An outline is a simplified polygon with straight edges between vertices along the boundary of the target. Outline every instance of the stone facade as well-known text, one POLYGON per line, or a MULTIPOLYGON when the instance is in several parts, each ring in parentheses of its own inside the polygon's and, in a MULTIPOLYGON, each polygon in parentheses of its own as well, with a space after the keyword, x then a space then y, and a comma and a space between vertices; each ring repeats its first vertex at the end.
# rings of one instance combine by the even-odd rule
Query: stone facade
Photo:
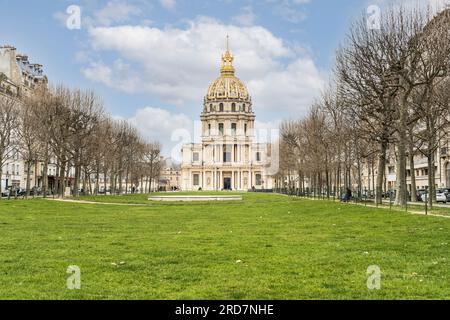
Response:
POLYGON ((244 83, 235 76, 235 70, 233 66, 233 57, 228 49, 222 58, 221 76, 211 84, 204 100, 203 111, 200 115, 202 135, 200 144, 188 144, 183 146, 182 153, 182 190, 192 191, 201 190, 217 191, 222 190, 230 190, 269 189, 273 188, 273 178, 267 174, 270 165, 271 145, 266 143, 257 143, 255 136, 255 115, 253 109, 252 100, 244 83))
MULTIPOLYGON (((30 63, 27 55, 17 54, 15 47, 7 45, 0 47, 0 95, 19 100, 23 97, 29 95, 40 86, 47 86, 48 81, 43 72, 42 65, 30 63)), ((9 187, 18 188, 25 188, 26 184, 26 170, 25 165, 18 152, 12 152, 7 155, 7 158, 3 166, 2 176, 0 177, 1 189, 3 191, 9 187)), ((38 163, 32 168, 31 175, 31 187, 42 187, 43 163, 38 163)), ((48 169, 49 187, 51 188, 55 180, 56 172, 56 164, 51 162, 48 169)))

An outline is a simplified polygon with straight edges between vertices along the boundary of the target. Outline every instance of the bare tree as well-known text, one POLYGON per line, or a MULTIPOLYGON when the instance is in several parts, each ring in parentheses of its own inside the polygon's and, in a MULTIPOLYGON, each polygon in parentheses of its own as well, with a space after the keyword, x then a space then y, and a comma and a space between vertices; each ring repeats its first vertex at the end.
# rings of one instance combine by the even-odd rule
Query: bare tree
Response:
MULTIPOLYGON (((13 132, 16 128, 17 124, 18 101, 13 98, 0 94, 0 181, 3 174, 3 168, 7 161, 14 157, 14 155, 17 149, 14 147, 14 143, 13 132)), ((2 189, 1 182, 0 185, 0 198, 1 200, 2 189)))
POLYGON ((32 111, 35 106, 35 99, 24 99, 24 102, 22 103, 18 113, 18 126, 17 130, 18 140, 18 149, 22 159, 26 167, 26 197, 30 197, 31 185, 31 173, 34 165, 36 167, 39 157, 41 144, 39 143, 38 128, 39 124, 32 111))

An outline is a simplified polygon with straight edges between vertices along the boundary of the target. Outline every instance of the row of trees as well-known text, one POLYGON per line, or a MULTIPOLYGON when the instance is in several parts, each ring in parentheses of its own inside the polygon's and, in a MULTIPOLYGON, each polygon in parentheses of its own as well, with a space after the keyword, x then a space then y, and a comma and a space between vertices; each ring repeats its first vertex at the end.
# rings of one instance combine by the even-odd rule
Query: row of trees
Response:
POLYGON ((45 88, 37 89, 32 95, 18 99, 4 95, 0 95, 0 176, 2 176, 4 165, 16 159, 21 159, 25 166, 24 170, 26 177, 26 195, 30 195, 33 180, 32 173, 37 170, 41 173, 42 191, 45 196, 51 191, 60 197, 64 196, 66 187, 70 186, 74 196, 78 196, 81 188, 85 193, 98 194, 101 189, 105 190, 109 187, 112 194, 128 192, 131 188, 136 191, 139 185, 140 192, 149 192, 159 177, 161 163, 159 143, 150 143, 144 140, 130 123, 124 120, 115 120, 104 112, 102 101, 91 91, 73 90, 63 86, 49 89, 45 88), (49 190, 48 179, 49 166, 56 167, 55 183, 53 190, 49 190))
POLYGON ((363 17, 353 24, 345 42, 338 50, 334 75, 328 87, 317 102, 313 105, 307 117, 298 121, 286 121, 282 126, 282 149, 290 150, 283 157, 283 174, 289 173, 294 167, 302 185, 307 178, 313 187, 320 187, 329 191, 335 188, 358 186, 358 194, 366 187, 361 184, 364 168, 369 180, 367 187, 374 190, 377 203, 381 203, 388 155, 392 154, 395 159, 397 180, 396 191, 396 204, 405 206, 408 199, 407 184, 407 165, 411 176, 411 200, 416 201, 416 182, 413 156, 421 154, 427 158, 428 168, 429 199, 431 207, 435 196, 435 181, 436 151, 447 132, 450 110, 450 82, 448 73, 450 65, 450 9, 434 15, 428 10, 397 8, 390 8, 381 15, 379 28, 373 30, 363 17))

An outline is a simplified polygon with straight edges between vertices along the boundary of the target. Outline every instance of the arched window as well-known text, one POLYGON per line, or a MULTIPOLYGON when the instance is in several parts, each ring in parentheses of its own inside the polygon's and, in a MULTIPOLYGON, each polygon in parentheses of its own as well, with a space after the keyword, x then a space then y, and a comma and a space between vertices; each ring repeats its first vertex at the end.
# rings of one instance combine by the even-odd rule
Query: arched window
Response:
POLYGON ((236 104, 234 103, 232 103, 232 112, 236 112, 236 104))
POLYGON ((219 108, 220 108, 220 112, 224 112, 224 104, 222 103, 220 103, 219 108))
POLYGON ((210 112, 213 112, 213 104, 210 104, 210 112))
POLYGON ((246 110, 246 104, 243 104, 242 109, 243 112, 247 111, 246 110))

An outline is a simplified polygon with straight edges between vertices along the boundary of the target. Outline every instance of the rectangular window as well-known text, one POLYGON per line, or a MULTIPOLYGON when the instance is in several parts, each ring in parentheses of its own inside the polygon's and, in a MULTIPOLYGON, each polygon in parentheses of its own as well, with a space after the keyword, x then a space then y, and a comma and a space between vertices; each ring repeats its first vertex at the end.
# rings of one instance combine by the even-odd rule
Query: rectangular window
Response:
POLYGON ((208 134, 210 137, 211 133, 211 124, 208 124, 208 134))
POLYGON ((223 123, 219 123, 219 131, 220 135, 224 135, 224 124, 223 123))
POLYGON ((231 162, 232 146, 230 145, 224 145, 223 148, 223 162, 225 163, 229 163, 231 162))
POLYGON ((236 123, 232 123, 231 125, 232 135, 236 135, 237 128, 237 124, 236 123))
POLYGON ((262 178, 261 174, 256 174, 255 178, 256 180, 256 184, 257 186, 261 186, 262 184, 262 178))
POLYGON ((261 161, 261 154, 262 153, 258 152, 256 154, 256 161, 259 162, 261 161))
POLYGON ((199 186, 199 174, 194 174, 193 177, 193 185, 195 186, 199 186))
POLYGON ((245 124, 244 127, 244 133, 246 136, 247 132, 247 124, 245 124))
POLYGON ((198 162, 199 160, 199 153, 195 152, 193 155, 193 160, 194 162, 198 162))

